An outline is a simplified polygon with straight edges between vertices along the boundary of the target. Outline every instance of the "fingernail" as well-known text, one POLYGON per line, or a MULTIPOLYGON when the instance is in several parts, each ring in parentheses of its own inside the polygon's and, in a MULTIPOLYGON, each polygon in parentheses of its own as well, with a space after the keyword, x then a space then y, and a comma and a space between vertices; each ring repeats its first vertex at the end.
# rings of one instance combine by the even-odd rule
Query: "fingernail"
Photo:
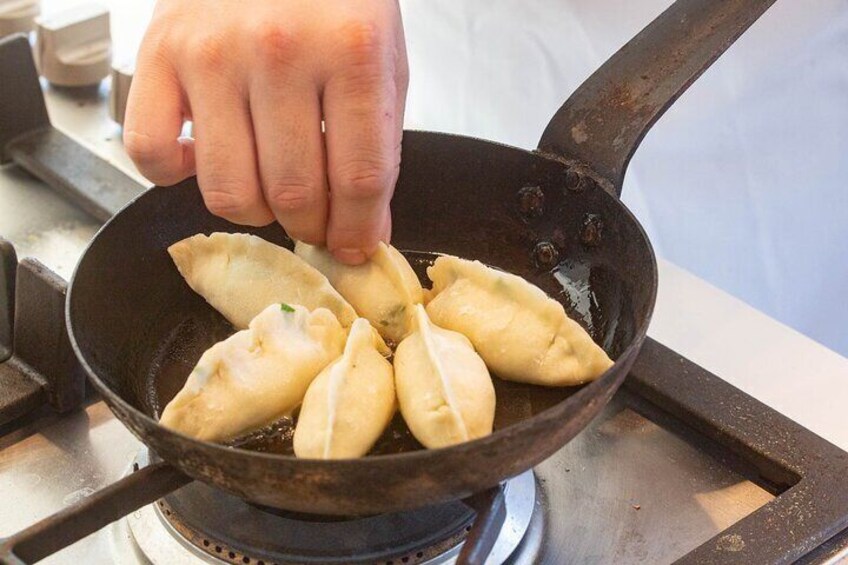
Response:
POLYGON ((363 263, 367 258, 365 253, 361 249, 351 248, 341 248, 333 251, 333 255, 342 262, 354 265, 363 263))

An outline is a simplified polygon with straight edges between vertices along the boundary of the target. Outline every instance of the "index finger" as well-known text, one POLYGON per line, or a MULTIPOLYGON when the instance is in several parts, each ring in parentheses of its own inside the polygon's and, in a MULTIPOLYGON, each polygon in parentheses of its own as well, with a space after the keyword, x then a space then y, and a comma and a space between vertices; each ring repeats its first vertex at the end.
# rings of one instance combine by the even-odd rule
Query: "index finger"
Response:
POLYGON ((186 107, 183 90, 174 70, 161 54, 146 45, 142 47, 128 98, 123 134, 125 148, 142 174, 158 185, 169 185, 177 183, 194 173, 195 163, 193 146, 179 140, 186 113, 186 107))

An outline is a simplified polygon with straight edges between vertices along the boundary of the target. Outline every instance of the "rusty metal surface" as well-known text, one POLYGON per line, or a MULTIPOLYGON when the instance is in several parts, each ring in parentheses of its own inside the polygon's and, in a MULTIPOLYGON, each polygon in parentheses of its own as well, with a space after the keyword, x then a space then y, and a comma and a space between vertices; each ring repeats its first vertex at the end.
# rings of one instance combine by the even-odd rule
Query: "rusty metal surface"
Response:
POLYGON ((145 189, 131 178, 50 125, 29 42, 25 36, 16 36, 0 42, 0 74, 3 78, 0 90, 0 153, 3 163, 12 160, 99 220, 105 221, 145 189))
POLYGON ((848 560, 848 528, 835 536, 797 561, 795 565, 844 565, 848 560))
POLYGON ((66 283, 36 260, 27 258, 18 265, 14 265, 15 255, 12 245, 2 242, 5 289, 14 288, 14 297, 11 301, 9 291, 0 296, 0 314, 8 320, 8 313, 14 312, 12 327, 7 332, 11 334, 10 358, 0 364, 0 425, 4 425, 31 412, 46 402, 58 412, 65 412, 81 406, 85 395, 85 376, 71 349, 65 324, 64 313, 66 283))
POLYGON ((641 141, 651 127, 685 90, 760 16, 773 4, 775 0, 678 0, 616 53, 578 88, 558 111, 547 127, 539 142, 538 151, 587 164, 602 177, 610 182, 613 190, 620 195, 625 172, 630 159, 641 141))
MULTIPOLYGON (((648 339, 626 382, 626 389, 639 395, 673 418, 685 422, 681 432, 704 449, 714 446, 713 455, 777 495, 772 501, 704 543, 680 559, 679 563, 707 564, 754 563, 793 563, 848 528, 848 454, 837 447, 653 340, 648 339)), ((653 414, 654 419, 662 420, 662 414, 653 414)))

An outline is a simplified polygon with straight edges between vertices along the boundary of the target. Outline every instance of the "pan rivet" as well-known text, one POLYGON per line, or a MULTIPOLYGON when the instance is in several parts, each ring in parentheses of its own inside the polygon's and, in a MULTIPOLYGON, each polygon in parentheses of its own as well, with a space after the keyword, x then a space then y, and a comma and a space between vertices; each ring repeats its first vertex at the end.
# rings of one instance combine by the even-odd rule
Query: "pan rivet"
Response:
POLYGON ((533 251, 533 255, 534 261, 539 268, 551 268, 558 264, 559 257, 559 253, 555 245, 548 241, 542 241, 537 243, 533 251))
POLYGON ((564 182, 567 189, 573 191, 581 191, 583 188, 581 183, 581 179, 580 175, 576 172, 572 170, 568 170, 565 174, 564 182))
POLYGON ((599 245, 601 241, 603 228, 603 222, 598 214, 585 214, 581 231, 581 240, 584 245, 592 247, 599 245))
POLYGON ((539 186, 525 186, 519 190, 518 194, 519 202, 519 210, 522 216, 526 219, 532 219, 540 217, 544 211, 544 193, 539 186))

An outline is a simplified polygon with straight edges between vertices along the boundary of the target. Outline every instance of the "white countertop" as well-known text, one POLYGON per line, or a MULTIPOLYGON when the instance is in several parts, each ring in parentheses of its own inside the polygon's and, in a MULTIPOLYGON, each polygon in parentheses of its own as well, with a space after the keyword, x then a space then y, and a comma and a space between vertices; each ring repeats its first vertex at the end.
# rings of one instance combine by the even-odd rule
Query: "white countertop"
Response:
POLYGON ((667 261, 659 259, 659 290, 656 308, 648 334, 652 337, 675 350, 766 404, 848 451, 848 423, 845 418, 848 405, 848 359, 830 350, 667 261))

